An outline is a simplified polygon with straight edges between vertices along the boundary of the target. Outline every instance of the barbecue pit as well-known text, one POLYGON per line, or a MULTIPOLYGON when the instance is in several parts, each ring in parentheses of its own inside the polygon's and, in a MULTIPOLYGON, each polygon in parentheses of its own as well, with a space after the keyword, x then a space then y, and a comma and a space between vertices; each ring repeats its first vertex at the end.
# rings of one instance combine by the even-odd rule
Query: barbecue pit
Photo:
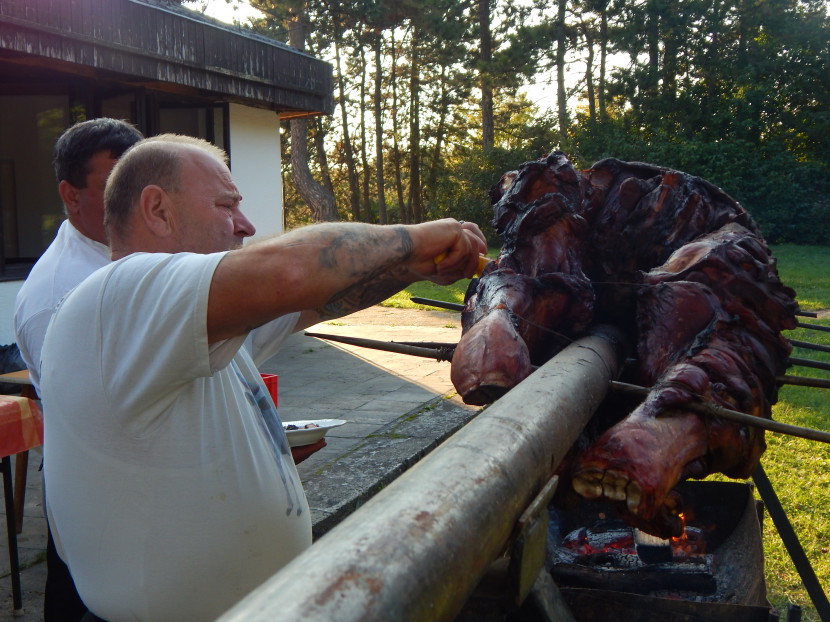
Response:
POLYGON ((596 500, 577 500, 568 506, 552 504, 549 508, 547 567, 577 621, 650 622, 660 620, 690 620, 764 622, 778 619, 766 596, 759 506, 754 499, 751 485, 737 482, 689 481, 678 486, 687 511, 685 537, 671 540, 671 560, 651 564, 641 560, 635 547, 633 530, 619 519, 613 505, 596 500))

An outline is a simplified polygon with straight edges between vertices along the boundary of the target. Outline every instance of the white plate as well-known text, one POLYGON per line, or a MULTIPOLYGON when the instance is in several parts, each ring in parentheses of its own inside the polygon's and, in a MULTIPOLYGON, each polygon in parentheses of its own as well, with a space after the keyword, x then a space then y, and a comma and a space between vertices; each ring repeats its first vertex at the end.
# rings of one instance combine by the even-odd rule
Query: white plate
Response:
POLYGON ((346 420, 332 419, 322 419, 320 420, 313 420, 291 421, 283 422, 284 429, 289 425, 294 425, 300 428, 296 430, 285 430, 290 446, 294 447, 308 445, 316 442, 325 436, 328 430, 345 424, 346 420), (318 427, 312 428, 304 428, 304 426, 310 423, 317 424, 318 427))

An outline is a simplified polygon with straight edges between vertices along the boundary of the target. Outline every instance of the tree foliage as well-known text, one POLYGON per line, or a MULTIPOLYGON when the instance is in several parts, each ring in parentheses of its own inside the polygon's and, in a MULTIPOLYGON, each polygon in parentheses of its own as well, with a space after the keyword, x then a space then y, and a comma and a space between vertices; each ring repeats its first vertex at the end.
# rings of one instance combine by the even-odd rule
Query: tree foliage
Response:
MULTIPOLYGON (((505 171, 559 148, 584 167, 606 156, 656 163, 705 177, 745 204, 772 242, 830 243, 830 204, 827 198, 830 155, 830 21, 824 0, 445 0, 250 0, 267 16, 252 25, 264 33, 287 42, 291 16, 306 15, 306 51, 331 62, 335 72, 336 114, 308 125, 309 170, 334 194, 340 218, 376 222, 410 222, 449 215, 488 225, 491 215, 488 192, 505 171), (553 110, 539 111, 521 88, 543 80, 550 75, 553 110)), ((312 218, 293 186, 290 158, 285 158, 287 222, 299 224, 312 218)))

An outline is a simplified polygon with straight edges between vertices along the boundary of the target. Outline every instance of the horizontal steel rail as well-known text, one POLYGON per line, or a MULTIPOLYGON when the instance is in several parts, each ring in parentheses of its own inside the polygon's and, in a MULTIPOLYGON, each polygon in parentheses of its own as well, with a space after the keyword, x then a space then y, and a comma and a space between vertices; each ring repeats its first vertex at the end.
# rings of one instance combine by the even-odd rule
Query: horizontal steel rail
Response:
POLYGON ((567 347, 359 509, 220 618, 224 622, 293 621, 452 620, 459 612, 492 562, 505 552, 518 518, 550 477, 604 397, 623 359, 618 338, 610 329, 603 334, 586 337, 567 347))

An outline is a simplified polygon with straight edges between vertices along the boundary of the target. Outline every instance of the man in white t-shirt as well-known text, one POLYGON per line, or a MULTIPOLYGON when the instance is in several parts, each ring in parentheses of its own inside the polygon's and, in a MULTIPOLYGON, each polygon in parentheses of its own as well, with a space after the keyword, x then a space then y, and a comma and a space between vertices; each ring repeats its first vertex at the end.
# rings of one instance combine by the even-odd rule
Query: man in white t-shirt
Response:
POLYGON ((108 118, 100 118, 74 124, 60 136, 54 147, 54 166, 60 195, 67 218, 61 225, 53 241, 34 266, 16 298, 14 320, 16 339, 35 388, 39 389, 40 354, 47 327, 55 307, 63 296, 94 271, 111 262, 104 223, 104 189, 106 180, 117 160, 128 148, 143 138, 140 132, 126 122, 108 118))
POLYGON ((268 340, 257 334, 253 354, 243 344, 253 328, 267 324, 276 343, 290 332, 373 305, 416 280, 427 279, 443 284, 472 276, 486 244, 478 226, 449 219, 409 226, 380 226, 346 222, 316 225, 242 247, 241 242, 255 230, 240 210, 240 197, 221 151, 197 139, 165 135, 143 141, 122 157, 106 187, 106 222, 115 261, 86 280, 60 304, 46 337, 41 378, 44 407, 60 403, 62 417, 46 423, 45 460, 49 517, 58 548, 72 572, 91 619, 177 621, 215 619, 311 544, 309 511, 283 429, 255 366, 268 340))
MULTIPOLYGON (((103 222, 105 182, 117 159, 130 147, 144 137, 132 126, 120 120, 101 118, 75 124, 64 132, 55 143, 53 162, 61 198, 67 218, 61 225, 54 240, 34 266, 16 298, 14 317, 16 341, 35 388, 39 391, 41 350, 47 327, 55 308, 64 295, 94 271, 110 262, 110 254, 103 222)), ((75 589, 67 568, 57 555, 50 534, 47 547, 47 579, 45 589, 44 622, 78 622, 86 611, 75 589)))

